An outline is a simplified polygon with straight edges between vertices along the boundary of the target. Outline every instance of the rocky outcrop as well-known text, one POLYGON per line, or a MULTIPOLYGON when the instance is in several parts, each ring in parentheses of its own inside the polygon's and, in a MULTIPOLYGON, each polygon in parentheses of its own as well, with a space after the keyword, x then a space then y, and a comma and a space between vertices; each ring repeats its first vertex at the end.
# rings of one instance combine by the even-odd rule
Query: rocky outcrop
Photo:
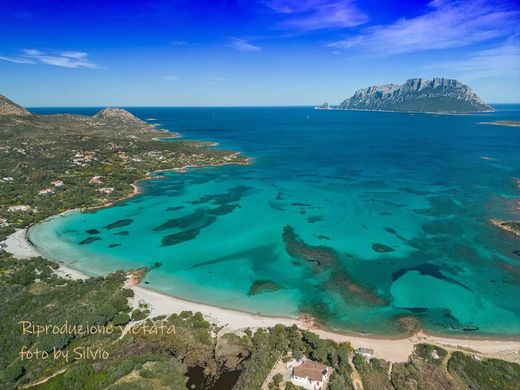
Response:
POLYGON ((121 121, 127 123, 142 124, 146 124, 142 120, 138 118, 126 110, 119 108, 105 108, 93 116, 94 120, 109 121, 121 121))
POLYGON ((340 104, 339 109, 382 111, 427 112, 461 113, 495 111, 494 109, 485 103, 479 96, 474 93, 470 87, 452 79, 436 78, 429 80, 416 78, 407 80, 404 84, 388 84, 380 86, 373 86, 356 91, 354 95, 340 104))
POLYGON ((330 109, 330 107, 328 103, 326 102, 321 105, 316 106, 315 109, 322 110, 326 110, 330 109))
POLYGON ((490 223, 502 230, 510 233, 519 237, 520 237, 520 222, 514 221, 503 221, 494 219, 490 219, 490 223))
POLYGON ((32 114, 27 110, 21 106, 13 102, 2 95, 0 95, 0 115, 28 116, 32 114))

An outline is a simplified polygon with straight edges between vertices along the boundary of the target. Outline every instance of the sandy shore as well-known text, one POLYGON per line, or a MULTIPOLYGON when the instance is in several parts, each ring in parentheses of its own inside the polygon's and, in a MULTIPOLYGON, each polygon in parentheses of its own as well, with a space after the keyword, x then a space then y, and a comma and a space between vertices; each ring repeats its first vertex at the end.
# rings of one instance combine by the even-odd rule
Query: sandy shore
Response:
MULTIPOLYGON (((426 342, 451 349, 464 349, 483 356, 500 358, 511 361, 520 362, 520 341, 514 340, 459 338, 454 338, 430 335, 421 332, 415 336, 396 339, 375 336, 337 333, 321 329, 309 328, 309 323, 296 319, 264 316, 188 301, 161 293, 139 286, 133 286, 135 296, 131 300, 132 307, 137 307, 140 302, 146 302, 151 310, 151 317, 185 311, 201 312, 208 321, 224 328, 220 333, 231 332, 237 332, 250 328, 272 327, 278 323, 287 326, 296 325, 301 328, 311 330, 322 338, 333 340, 337 342, 349 342, 356 349, 361 347, 373 349, 375 357, 381 358, 393 362, 402 362, 407 361, 416 343, 426 342)), ((25 259, 39 254, 26 237, 27 229, 21 229, 9 236, 4 242, 8 246, 4 249, 18 258, 25 259)), ((62 276, 74 279, 80 279, 89 278, 84 274, 61 264, 57 272, 62 276)))
POLYGON ((6 245, 5 250, 10 253, 14 255, 16 258, 23 259, 40 256, 36 249, 27 241, 26 235, 27 229, 17 229, 16 232, 7 237, 7 239, 2 243, 6 245))

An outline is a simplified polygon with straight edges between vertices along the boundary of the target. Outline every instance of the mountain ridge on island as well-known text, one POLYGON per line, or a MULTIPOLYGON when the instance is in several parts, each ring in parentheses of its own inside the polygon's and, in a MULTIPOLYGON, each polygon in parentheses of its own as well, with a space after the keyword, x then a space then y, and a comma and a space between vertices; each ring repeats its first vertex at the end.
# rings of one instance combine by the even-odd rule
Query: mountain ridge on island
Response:
POLYGON ((457 113, 494 112, 493 108, 487 104, 468 86, 454 79, 436 78, 429 80, 421 78, 408 79, 404 84, 388 84, 363 88, 356 91, 353 96, 340 103, 337 109, 350 110, 383 111, 414 112, 441 113, 457 113))

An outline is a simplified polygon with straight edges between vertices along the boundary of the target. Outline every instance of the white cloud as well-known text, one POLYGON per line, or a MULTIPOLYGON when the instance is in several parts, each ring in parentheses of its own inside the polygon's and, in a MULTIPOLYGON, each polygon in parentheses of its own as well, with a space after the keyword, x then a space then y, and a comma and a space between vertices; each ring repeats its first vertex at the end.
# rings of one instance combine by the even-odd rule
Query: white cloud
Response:
POLYGON ((460 47, 486 41, 497 38, 507 36, 512 33, 518 24, 520 12, 494 0, 457 1, 435 0, 428 3, 428 12, 413 18, 402 18, 389 25, 377 26, 365 29, 361 35, 330 43, 326 46, 346 49, 357 46, 367 50, 387 55, 441 49, 460 47))
POLYGON ((186 41, 178 40, 174 40, 170 42, 170 45, 173 46, 183 46, 187 45, 187 42, 186 41))
POLYGON ((36 64, 36 62, 30 59, 22 57, 16 57, 0 56, 0 60, 14 63, 21 64, 36 64))
POLYGON ((252 52, 256 52, 261 51, 261 48, 252 44, 246 40, 245 39, 233 38, 225 45, 235 50, 246 53, 252 52))
POLYGON ((327 47, 331 47, 339 49, 348 49, 357 45, 362 42, 363 38, 360 36, 357 36, 339 41, 338 41, 327 44, 327 47))
POLYGON ((172 75, 168 75, 163 78, 169 81, 176 81, 178 80, 178 76, 172 75))
POLYGON ((327 29, 338 29, 354 27, 362 24, 368 21, 368 16, 357 7, 353 0, 265 0, 264 4, 276 12, 285 16, 284 20, 279 24, 279 27, 289 29, 305 32, 327 29))
POLYGON ((500 46, 489 49, 477 51, 470 54, 467 58, 460 60, 443 62, 426 66, 425 69, 437 70, 438 69, 456 75, 462 75, 467 79, 474 79, 494 77, 509 77, 511 76, 520 77, 520 43, 517 39, 512 39, 500 46))
POLYGON ((97 68, 98 66, 88 59, 88 54, 83 52, 71 51, 63 52, 57 55, 49 55, 41 51, 34 49, 24 49, 20 55, 14 56, 0 56, 0 60, 23 64, 44 64, 68 68, 97 68))
POLYGON ((69 52, 65 52, 61 53, 61 56, 75 59, 84 59, 88 57, 88 54, 83 52, 71 51, 67 51, 69 52))
POLYGON ((23 52, 28 56, 36 56, 44 54, 41 51, 33 49, 24 49, 23 52))

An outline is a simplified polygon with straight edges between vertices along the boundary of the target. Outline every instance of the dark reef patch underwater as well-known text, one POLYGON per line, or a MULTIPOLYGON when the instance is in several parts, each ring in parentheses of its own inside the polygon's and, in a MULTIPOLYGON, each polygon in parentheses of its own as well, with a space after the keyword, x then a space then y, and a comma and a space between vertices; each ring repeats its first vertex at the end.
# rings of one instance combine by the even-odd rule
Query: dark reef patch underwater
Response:
POLYGON ((68 262, 74 258, 73 268, 100 275, 118 269, 133 269, 161 263, 149 272, 144 283, 148 287, 183 298, 257 313, 292 316, 307 312, 329 327, 369 333, 398 334, 422 326, 434 332, 517 336, 520 332, 520 240, 487 223, 490 218, 509 220, 520 219, 513 206, 520 193, 512 178, 520 177, 520 132, 514 128, 478 124, 482 122, 520 119, 520 106, 498 106, 495 113, 455 116, 412 115, 400 113, 317 111, 307 108, 139 108, 130 110, 141 118, 154 117, 167 129, 181 132, 186 138, 219 141, 219 147, 241 151, 255 160, 252 165, 193 169, 184 174, 161 172, 162 179, 141 182, 142 194, 115 206, 89 213, 74 212, 31 228, 30 237, 47 257, 68 262))

